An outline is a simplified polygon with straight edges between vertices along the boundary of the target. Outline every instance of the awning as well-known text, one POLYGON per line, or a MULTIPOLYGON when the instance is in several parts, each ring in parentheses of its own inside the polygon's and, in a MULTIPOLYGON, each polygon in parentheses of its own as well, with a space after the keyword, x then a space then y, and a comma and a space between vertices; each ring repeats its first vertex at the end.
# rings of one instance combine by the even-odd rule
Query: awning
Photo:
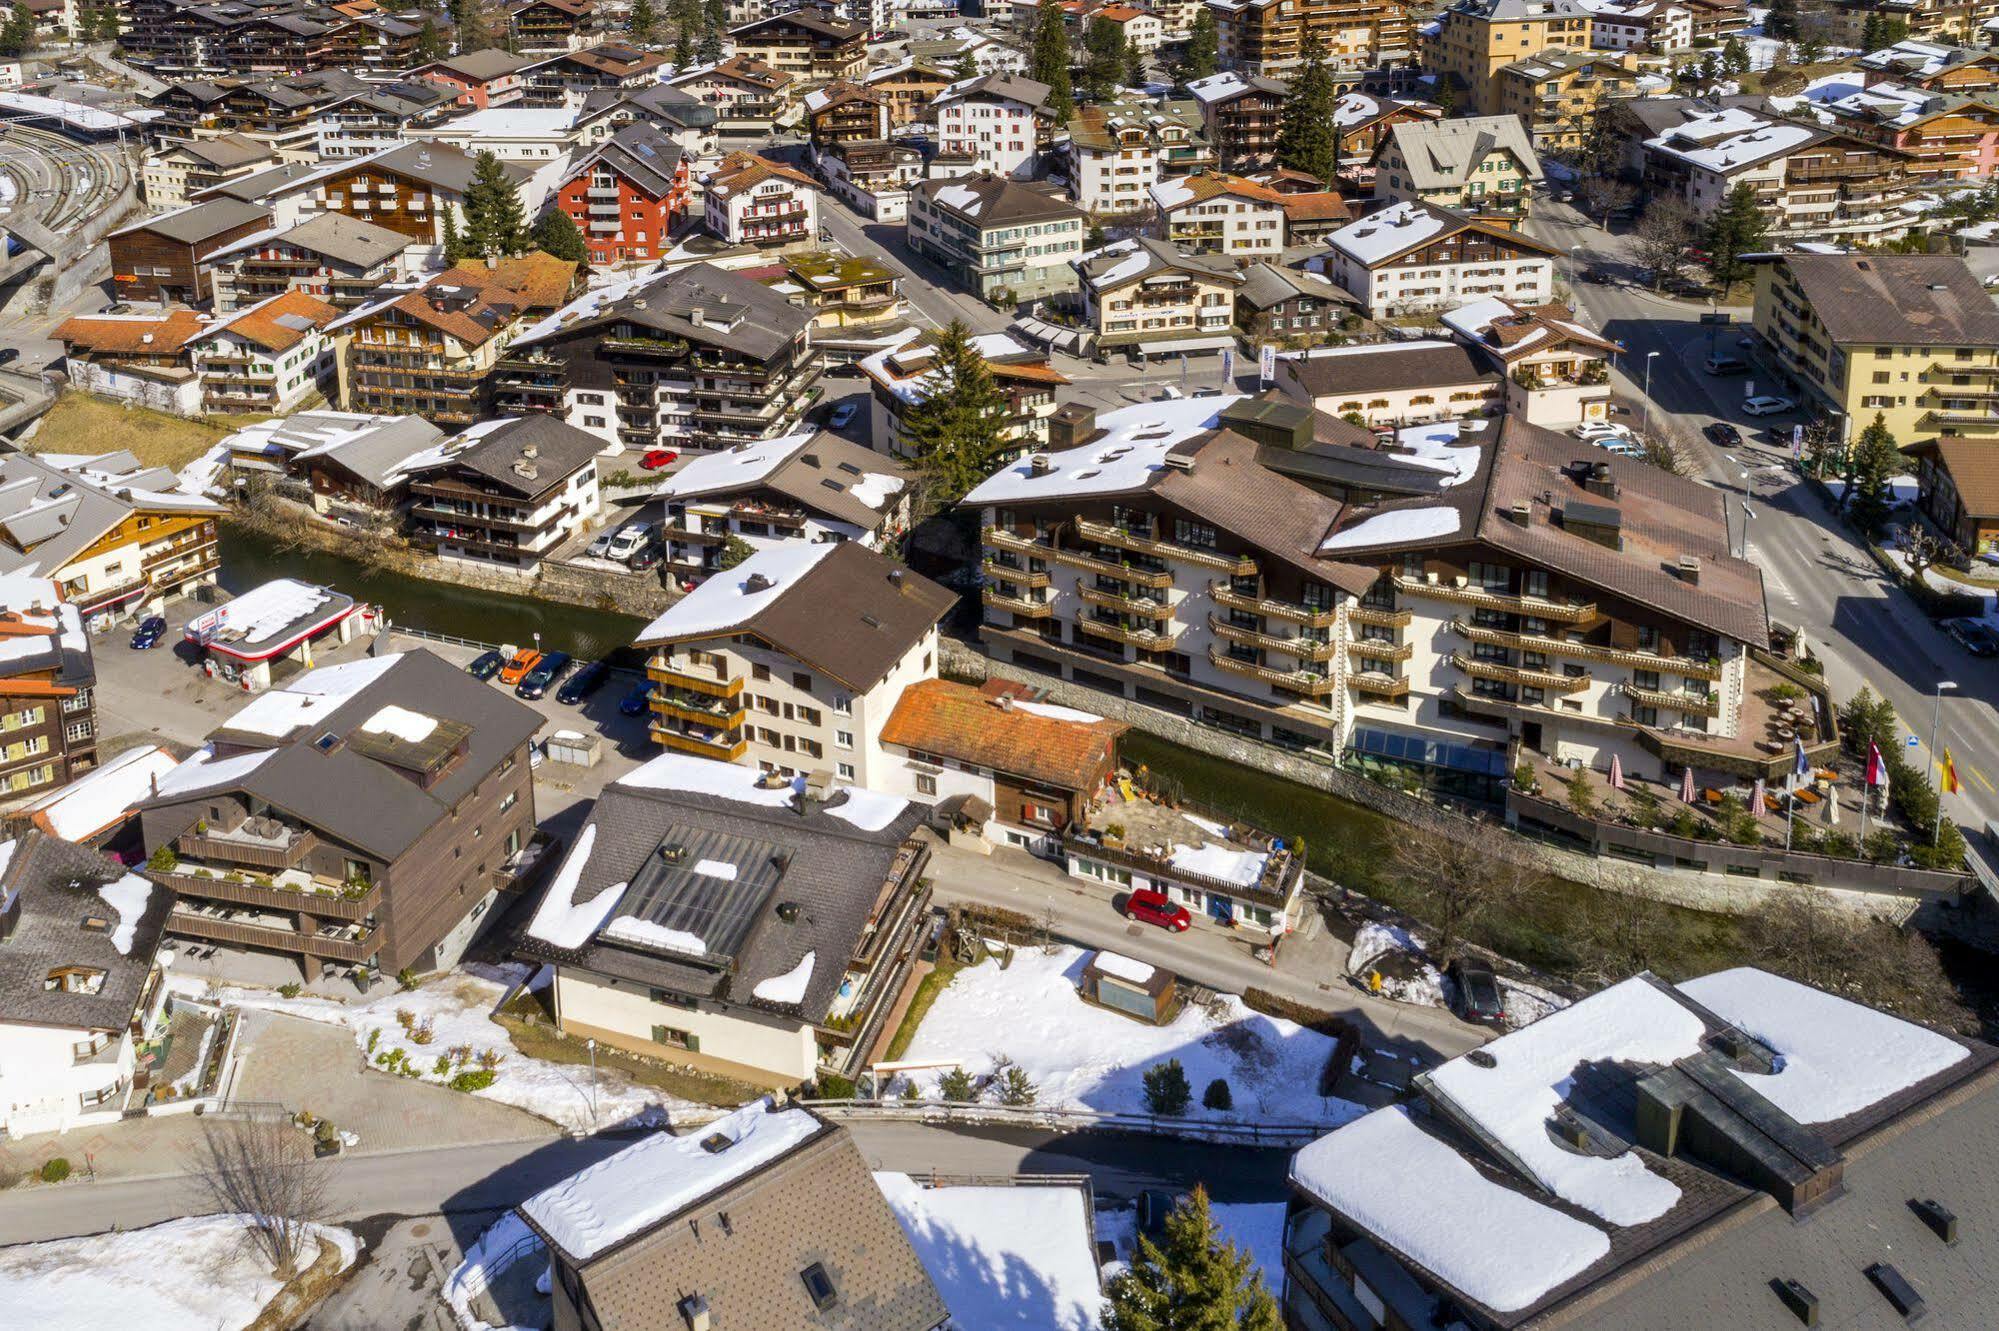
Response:
POLYGON ((1138 343, 1138 351, 1145 355, 1156 355, 1191 352, 1216 351, 1236 348, 1237 342, 1234 335, 1224 335, 1168 341, 1138 343))

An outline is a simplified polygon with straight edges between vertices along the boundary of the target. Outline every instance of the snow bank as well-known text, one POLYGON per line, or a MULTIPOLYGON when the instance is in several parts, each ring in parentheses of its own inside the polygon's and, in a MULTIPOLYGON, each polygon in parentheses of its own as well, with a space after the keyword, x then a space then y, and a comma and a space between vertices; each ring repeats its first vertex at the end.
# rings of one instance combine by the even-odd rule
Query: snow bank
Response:
POLYGON ((1346 968, 1348 974, 1364 974, 1374 961, 1390 952, 1399 951, 1415 956, 1423 955, 1424 948, 1418 939, 1405 929, 1398 926, 1369 921, 1361 925, 1350 948, 1346 968))
MULTIPOLYGON (((1010 1055, 1039 1087, 1038 1106, 1122 1113, 1146 1113, 1141 1078, 1147 1067, 1168 1058, 1178 1058, 1197 1096, 1187 1115, 1194 1120, 1247 1118, 1341 1124, 1364 1112, 1359 1105, 1315 1093, 1335 1041, 1289 1021, 1250 1011, 1235 995, 1219 995, 1213 1010, 1188 1006, 1166 1027, 1154 1027, 1082 1002, 1075 988, 1090 953, 1066 945, 1050 952, 1018 950, 1006 970, 993 961, 960 971, 925 1017, 904 1057, 913 1062, 960 1060, 974 1076, 990 1071, 998 1055, 1010 1055), (1197 1099, 1207 1082, 1220 1076, 1230 1083, 1235 1109, 1228 1114, 1204 1109, 1197 1099)), ((935 1097, 938 1071, 913 1073, 921 1090, 935 1097)))
POLYGON ((1963 1045, 1918 1025, 1768 972, 1745 966, 1690 980, 1678 986, 1687 996, 1771 1047, 1780 1056, 1776 1072, 1766 1075, 1735 1071, 1735 1075, 1801 1124, 1830 1123, 1867 1108, 1963 1061, 1970 1053, 1963 1045))
POLYGON ((1044 702, 1016 700, 1012 705, 1015 709, 1049 719, 1075 722, 1086 724, 1101 722, 1104 717, 1085 711, 1044 702))
POLYGON ((1003 1331, 1004 1327, 1045 1331, 1096 1331, 1103 1306, 1084 1195, 1080 1188, 1047 1186, 963 1186, 924 1188, 902 1173, 882 1172, 873 1176, 952 1314, 953 1325, 964 1331, 1003 1331))

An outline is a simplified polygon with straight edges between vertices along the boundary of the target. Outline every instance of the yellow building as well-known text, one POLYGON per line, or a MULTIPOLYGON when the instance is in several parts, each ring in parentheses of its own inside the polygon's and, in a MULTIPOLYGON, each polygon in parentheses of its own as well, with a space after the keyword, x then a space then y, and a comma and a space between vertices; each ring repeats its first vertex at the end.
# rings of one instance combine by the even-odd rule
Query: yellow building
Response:
POLYGON ((1901 446, 1945 436, 1999 436, 1999 310, 1961 259, 1949 255, 1787 254, 1764 261, 1757 272, 1754 322, 1778 366, 1800 390, 1804 404, 1839 417, 1844 437, 1854 437, 1880 415, 1901 446))
POLYGON ((1554 48, 1588 50, 1591 45, 1591 13, 1574 0, 1464 0, 1439 14, 1437 31, 1427 41, 1423 62, 1425 69, 1456 82, 1460 91, 1459 110, 1477 114, 1497 114, 1502 112, 1499 71, 1509 64, 1554 48))
POLYGON ((1605 100, 1636 95, 1640 71, 1633 56, 1600 51, 1550 49, 1539 55, 1511 62, 1495 72, 1501 114, 1515 115, 1528 127, 1534 147, 1540 151, 1581 148, 1605 100))

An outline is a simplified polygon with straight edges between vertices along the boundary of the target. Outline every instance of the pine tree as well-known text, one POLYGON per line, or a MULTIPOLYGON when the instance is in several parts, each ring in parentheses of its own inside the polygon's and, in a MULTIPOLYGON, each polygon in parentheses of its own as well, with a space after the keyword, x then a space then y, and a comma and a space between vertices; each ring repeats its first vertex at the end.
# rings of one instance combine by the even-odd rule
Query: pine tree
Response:
POLYGON ((1037 7, 1037 19, 1030 58, 1029 77, 1050 87, 1049 104, 1057 125, 1066 124, 1073 114, 1074 100, 1070 82, 1068 38, 1061 7, 1053 0, 1045 0, 1037 7))
POLYGON ((987 477, 1005 446, 1001 435, 1007 420, 1006 404, 982 356, 976 350, 970 328, 956 319, 939 334, 937 365, 929 395, 905 414, 904 424, 908 442, 924 475, 930 502, 944 506, 954 502, 987 477))
POLYGON ((16 3, 5 25, 0 25, 0 54, 11 56, 23 55, 33 51, 35 44, 34 20, 25 5, 16 3))
POLYGON ((951 72, 954 81, 963 81, 977 77, 979 72, 971 47, 967 47, 959 53, 951 72))
POLYGON ((448 54, 448 44, 438 30, 433 19, 427 14, 422 23, 416 45, 415 56, 418 63, 426 63, 440 59, 448 54))
POLYGON ((496 155, 489 150, 482 150, 476 155, 474 176, 465 193, 465 244, 471 255, 508 256, 522 253, 528 246, 528 228, 516 182, 496 155))
POLYGON ((532 247, 558 258, 581 264, 588 261, 588 251, 584 236, 573 220, 562 209, 551 207, 536 224, 531 234, 532 247))
POLYGON ((1126 41, 1123 48, 1121 80, 1124 85, 1132 87, 1141 87, 1146 81, 1145 57, 1133 43, 1126 41))
POLYGON ((1882 49, 1885 44, 1881 41, 1882 29, 1882 15, 1870 11, 1865 21, 1861 38, 1861 51, 1872 52, 1882 49))
POLYGON ((1181 82, 1186 83, 1213 75, 1218 69, 1218 36, 1211 11, 1204 4, 1199 9, 1194 19, 1179 62, 1178 74, 1181 82))
POLYGON ((718 35, 725 34, 729 27, 729 18, 727 0, 707 0, 704 11, 708 30, 718 35))
POLYGON ((1443 118, 1448 119, 1455 115, 1458 105, 1458 94, 1456 85, 1451 75, 1444 73, 1436 74, 1434 101, 1440 110, 1443 118))
POLYGON ((657 13, 651 0, 633 0, 628 22, 629 33, 636 42, 645 43, 652 40, 657 23, 657 13))
POLYGON ((457 209, 446 205, 443 217, 443 260, 447 266, 453 266, 468 256, 468 250, 457 221, 457 209))
POLYGON ((698 58, 701 63, 711 65, 720 61, 723 57, 723 38, 720 32, 711 28, 702 37, 698 51, 698 58))
POLYGON ((1284 103, 1277 146, 1279 164, 1306 173, 1329 185, 1336 177, 1338 165, 1336 114, 1338 97, 1334 83, 1324 63, 1324 47, 1315 36, 1308 36, 1302 53, 1303 69, 1292 82, 1289 97, 1284 103))
POLYGON ((1901 459, 1896 440, 1886 425, 1884 414, 1879 412, 1854 443, 1851 454, 1849 515, 1862 531, 1871 536, 1885 520, 1892 505, 1890 484, 1901 459))
POLYGON ((1768 222, 1757 201, 1752 186, 1743 181, 1732 189, 1725 202, 1708 221, 1706 240, 1714 280, 1723 286, 1723 292, 1749 273, 1748 265, 1740 257, 1763 248, 1768 222))
POLYGON ((1790 40, 1796 38, 1799 30, 1797 5, 1796 0, 1772 0, 1764 23, 1765 35, 1772 38, 1790 40))
POLYGON ((1083 94, 1088 100, 1101 102, 1112 99, 1117 94, 1124 67, 1124 36, 1121 25, 1107 18, 1099 18, 1091 21, 1085 33, 1086 60, 1084 73, 1083 94))
POLYGON ((1213 1220, 1205 1188, 1198 1186, 1168 1216, 1158 1244, 1141 1234, 1131 1267, 1111 1282, 1103 1331, 1282 1331, 1282 1319, 1251 1253, 1224 1239, 1213 1220))
POLYGON ((698 47, 692 26, 682 25, 678 32, 673 58, 676 71, 682 71, 691 68, 696 58, 698 47))
MULTIPOLYGON (((1722 69, 1731 76, 1738 76, 1750 70, 1750 60, 1747 51, 1738 37, 1731 35, 1722 49, 1721 62, 1722 69)), ((1599 118, 1607 120, 1608 116, 1599 118)))

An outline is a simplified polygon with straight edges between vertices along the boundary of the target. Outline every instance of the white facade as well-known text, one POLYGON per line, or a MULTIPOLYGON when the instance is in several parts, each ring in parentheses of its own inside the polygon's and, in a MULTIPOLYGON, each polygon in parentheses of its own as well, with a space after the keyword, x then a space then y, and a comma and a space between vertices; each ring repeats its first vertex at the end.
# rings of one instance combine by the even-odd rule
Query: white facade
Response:
POLYGON ((197 340, 192 346, 195 367, 204 377, 204 396, 250 389, 269 395, 256 404, 231 401, 220 405, 220 409, 235 411, 264 410, 282 413, 292 410, 312 394, 330 383, 334 374, 334 347, 323 329, 315 328, 289 349, 273 353, 228 328, 197 340), (215 358, 244 359, 248 364, 211 365, 215 358))
POLYGON ((747 190, 724 195, 711 188, 705 192, 704 218, 708 231, 731 244, 780 242, 791 240, 809 240, 817 235, 819 221, 817 188, 783 177, 763 181, 747 190))
POLYGON ((1524 304, 1543 304, 1553 299, 1554 265, 1553 257, 1535 254, 1469 263, 1422 263, 1399 259, 1371 265, 1337 248, 1331 252, 1328 276, 1359 300, 1367 317, 1378 318, 1448 309, 1485 297, 1499 296, 1524 304))
POLYGON ((63 1131, 109 1114, 114 1120, 122 1106, 124 1089, 135 1067, 135 1054, 128 1032, 111 1033, 70 1028, 0 1023, 0 1126, 9 1138, 63 1131))
POLYGON ((512 106, 482 110, 454 119, 412 128, 405 134, 406 139, 451 145, 470 155, 489 150, 505 162, 539 165, 570 157, 572 149, 596 145, 610 138, 615 129, 607 115, 580 122, 573 111, 566 108, 536 108, 512 106))
POLYGON ((1691 48, 1694 36, 1691 10, 1663 3, 1617 3, 1612 0, 1580 0, 1594 17, 1589 29, 1593 49, 1620 51, 1674 52, 1691 48))
MULTIPOLYGON (((518 549, 524 560, 517 565, 494 560, 481 549, 468 547, 440 538, 437 548, 437 557, 532 577, 541 557, 590 525, 602 508, 596 464, 592 462, 571 475, 563 485, 551 491, 524 516, 515 519, 530 529, 520 531, 518 549)), ((480 520, 472 515, 470 523, 480 520)))
POLYGON ((760 1073, 773 1085, 793 1085, 813 1079, 817 1071, 817 1048, 814 1026, 803 1021, 736 1008, 726 1010, 697 1002, 691 1006, 654 1002, 645 987, 558 966, 553 986, 558 1024, 571 1034, 602 1032, 630 1047, 656 1046, 659 1057, 673 1059, 681 1048, 760 1073))
POLYGON ((1285 249, 1285 214, 1280 204, 1230 193, 1198 200, 1183 182, 1165 181, 1150 192, 1159 209, 1161 235, 1190 252, 1276 259, 1285 249))
POLYGON ((1166 27, 1158 16, 1150 12, 1141 11, 1121 23, 1127 45, 1143 53, 1150 53, 1157 50, 1166 40, 1166 27))
POLYGON ((950 98, 948 92, 932 103, 937 117, 939 152, 946 154, 969 154, 976 159, 970 170, 1021 179, 1031 178, 1038 149, 1038 118, 1034 108, 1015 99, 986 95, 974 99, 950 98))

